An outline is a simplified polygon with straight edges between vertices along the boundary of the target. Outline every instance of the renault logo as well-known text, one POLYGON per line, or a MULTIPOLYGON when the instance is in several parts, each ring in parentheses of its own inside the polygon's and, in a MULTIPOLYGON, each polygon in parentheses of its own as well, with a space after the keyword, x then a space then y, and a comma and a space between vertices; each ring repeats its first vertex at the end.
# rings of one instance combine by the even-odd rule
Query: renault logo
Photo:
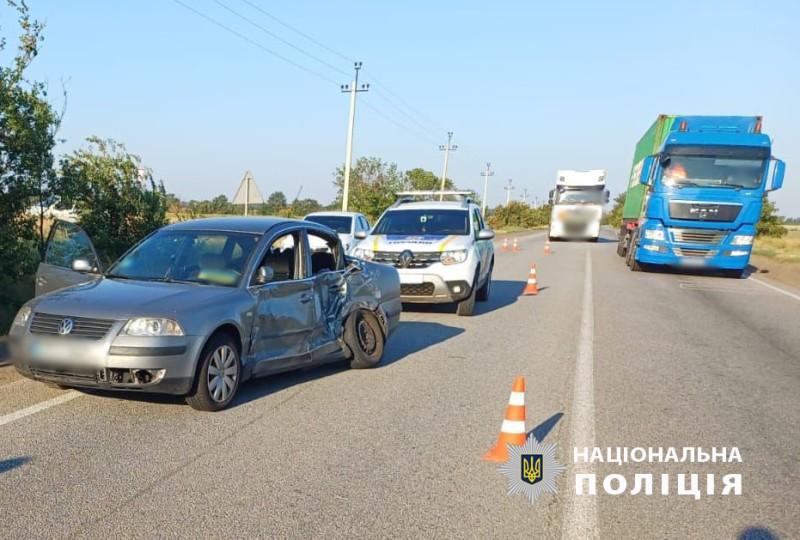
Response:
POLYGON ((411 264, 413 260, 413 253, 409 250, 404 250, 400 255, 398 260, 399 262, 399 266, 403 268, 408 268, 411 264))
POLYGON ((58 334, 62 335, 66 335, 70 333, 73 329, 74 325, 74 320, 67 318, 61 321, 58 328, 58 334))

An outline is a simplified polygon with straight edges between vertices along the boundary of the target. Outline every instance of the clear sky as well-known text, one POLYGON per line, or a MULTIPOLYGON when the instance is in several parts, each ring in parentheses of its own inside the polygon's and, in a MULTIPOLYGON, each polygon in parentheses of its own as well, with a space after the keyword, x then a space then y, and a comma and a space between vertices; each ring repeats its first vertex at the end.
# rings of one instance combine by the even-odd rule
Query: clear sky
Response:
MULTIPOLYGON (((333 197, 332 173, 344 158, 348 100, 337 85, 348 81, 352 65, 346 58, 364 61, 362 81, 372 83, 371 91, 359 95, 354 156, 378 156, 407 169, 420 166, 440 174, 446 130, 453 130, 458 150, 452 155, 449 175, 462 187, 481 189, 481 168, 490 160, 495 171, 488 201, 493 205, 506 198, 502 186, 511 177, 518 196, 522 188, 543 199, 560 168, 607 168, 613 195, 624 187, 635 142, 658 114, 763 114, 765 131, 773 137, 775 153, 787 162, 786 185, 772 197, 785 215, 800 216, 800 38, 800 1, 686 1, 638 2, 449 1, 301 0, 274 2, 263 0, 181 0, 235 31, 323 76, 312 75, 233 35, 170 0, 29 0, 34 15, 46 22, 46 40, 30 76, 49 82, 54 101, 60 106, 60 81, 65 79, 69 98, 59 152, 70 150, 94 134, 123 141, 181 198, 206 198, 222 193, 232 197, 245 170, 251 168, 264 195, 279 188, 292 198, 302 184, 305 195, 327 202, 333 197), (224 5, 341 71, 305 56, 227 10, 224 5), (339 56, 291 31, 247 3, 260 7, 345 57, 339 56)), ((11 28, 8 9, 1 12, 4 34, 11 28)))

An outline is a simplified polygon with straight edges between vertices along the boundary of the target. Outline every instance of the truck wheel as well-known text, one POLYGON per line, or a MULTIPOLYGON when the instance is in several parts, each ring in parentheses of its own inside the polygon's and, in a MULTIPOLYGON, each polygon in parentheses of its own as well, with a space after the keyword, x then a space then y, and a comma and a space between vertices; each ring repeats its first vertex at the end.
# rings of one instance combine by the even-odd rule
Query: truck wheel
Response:
POLYGON ((636 245, 638 241, 638 233, 634 233, 629 236, 630 239, 626 251, 626 263, 632 271, 637 272, 642 271, 642 267, 639 262, 635 259, 636 251, 636 245))
POLYGON ((354 369, 363 369, 377 367, 383 355, 385 340, 380 324, 373 313, 367 310, 361 309, 350 315, 345 323, 344 338, 353 355, 349 366, 354 369))
POLYGON ((184 399, 194 409, 202 411, 218 411, 227 407, 235 397, 239 387, 241 376, 241 366, 239 357, 238 346, 234 338, 223 333, 212 337, 202 351, 193 391, 184 399))
POLYGON ((479 301, 484 302, 488 300, 490 295, 490 291, 492 278, 492 270, 491 267, 484 284, 478 290, 476 294, 476 300, 479 301))
POLYGON ((616 250, 617 255, 621 257, 625 257, 626 255, 626 248, 625 244, 627 235, 623 236, 618 239, 618 244, 616 250))

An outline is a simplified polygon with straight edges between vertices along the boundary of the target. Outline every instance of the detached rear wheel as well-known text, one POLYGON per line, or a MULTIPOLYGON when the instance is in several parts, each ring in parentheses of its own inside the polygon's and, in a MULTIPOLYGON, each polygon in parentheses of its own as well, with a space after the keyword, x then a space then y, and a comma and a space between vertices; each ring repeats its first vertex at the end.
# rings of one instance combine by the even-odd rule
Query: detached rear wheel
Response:
POLYGON ((350 315, 345 324, 344 339, 353 354, 350 365, 354 369, 363 369, 376 367, 382 358, 385 342, 383 331, 375 315, 370 311, 361 309, 350 315))
POLYGON ((227 407, 234 398, 238 390, 240 382, 240 363, 238 347, 234 339, 226 335, 213 336, 203 350, 193 392, 186 397, 186 402, 194 409, 204 411, 218 411, 227 407))

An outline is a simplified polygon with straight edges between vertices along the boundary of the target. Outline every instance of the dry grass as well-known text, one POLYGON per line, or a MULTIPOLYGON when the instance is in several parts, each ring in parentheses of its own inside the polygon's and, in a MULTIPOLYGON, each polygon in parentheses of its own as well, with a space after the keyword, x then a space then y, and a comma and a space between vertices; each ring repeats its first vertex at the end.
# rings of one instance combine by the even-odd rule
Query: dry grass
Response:
POLYGON ((785 236, 781 238, 762 237, 757 239, 754 246, 753 253, 759 255, 765 256, 780 262, 795 263, 800 263, 800 228, 794 227, 790 227, 789 233, 785 236))

